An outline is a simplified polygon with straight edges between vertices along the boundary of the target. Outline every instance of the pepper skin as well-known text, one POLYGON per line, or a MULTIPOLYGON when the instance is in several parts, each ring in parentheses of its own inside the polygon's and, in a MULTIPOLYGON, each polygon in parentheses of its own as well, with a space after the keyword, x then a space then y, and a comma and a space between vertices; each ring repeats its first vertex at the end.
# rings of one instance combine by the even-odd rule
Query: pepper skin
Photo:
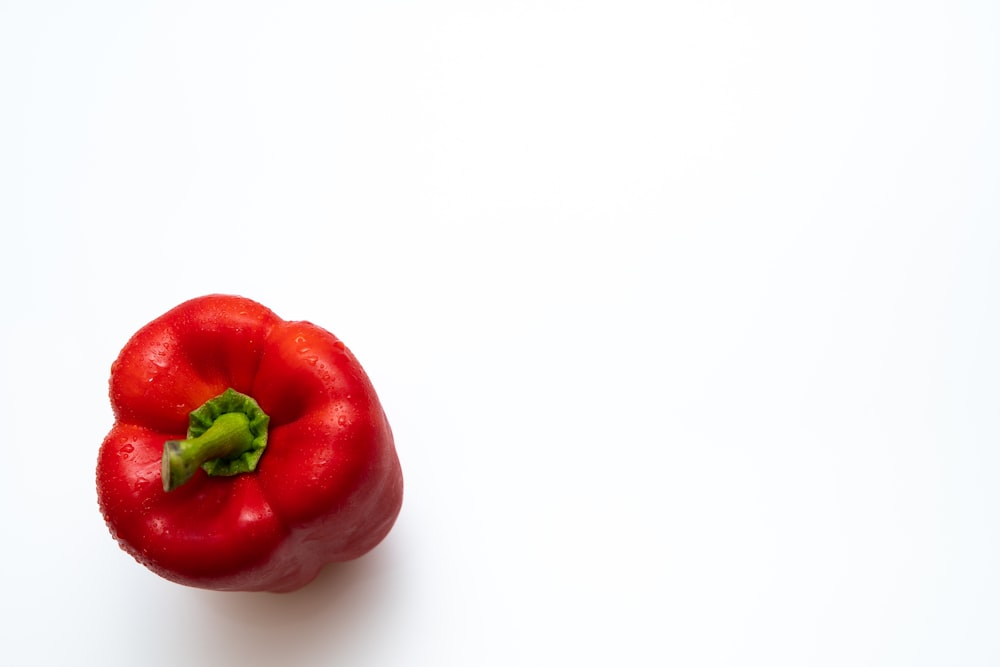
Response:
POLYGON ((123 549, 152 571, 179 584, 208 589, 285 592, 297 589, 313 580, 326 563, 356 559, 374 548, 390 531, 402 506, 403 480, 391 430, 372 385, 355 357, 334 335, 308 322, 284 321, 262 305, 238 296, 210 295, 185 302, 143 327, 129 340, 112 366, 109 394, 116 421, 101 446, 97 466, 98 502, 108 527, 123 549), (254 470, 212 476, 196 461, 191 479, 168 492, 161 477, 166 476, 165 444, 190 442, 189 414, 231 389, 253 399, 266 416, 266 443, 254 470))

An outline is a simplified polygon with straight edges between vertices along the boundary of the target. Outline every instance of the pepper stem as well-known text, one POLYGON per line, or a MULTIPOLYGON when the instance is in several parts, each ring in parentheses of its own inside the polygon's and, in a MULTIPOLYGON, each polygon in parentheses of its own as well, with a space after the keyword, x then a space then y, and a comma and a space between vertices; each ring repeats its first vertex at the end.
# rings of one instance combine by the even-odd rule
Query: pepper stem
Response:
POLYGON ((253 441, 253 436, 249 429, 249 420, 244 413, 226 413, 217 418, 211 427, 200 436, 183 440, 173 440, 165 442, 162 463, 162 478, 164 491, 171 491, 191 479, 197 469, 207 462, 215 459, 236 457, 249 449, 253 441))
POLYGON ((165 441, 161 467, 162 484, 165 492, 172 491, 191 479, 199 467, 211 476, 229 476, 253 471, 256 467, 267 441, 268 417, 251 397, 229 389, 190 413, 189 427, 186 439, 165 441))

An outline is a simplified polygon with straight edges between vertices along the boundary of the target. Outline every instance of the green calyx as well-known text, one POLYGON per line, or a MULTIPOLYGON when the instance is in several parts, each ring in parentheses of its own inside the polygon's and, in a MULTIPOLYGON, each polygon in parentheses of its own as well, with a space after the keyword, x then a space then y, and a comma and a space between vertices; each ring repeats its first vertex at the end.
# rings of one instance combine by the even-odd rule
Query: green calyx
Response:
POLYGON ((190 413, 187 439, 165 441, 161 472, 164 491, 169 492, 191 479, 200 466, 210 476, 231 476, 255 470, 266 446, 269 419, 254 399, 230 388, 190 413))

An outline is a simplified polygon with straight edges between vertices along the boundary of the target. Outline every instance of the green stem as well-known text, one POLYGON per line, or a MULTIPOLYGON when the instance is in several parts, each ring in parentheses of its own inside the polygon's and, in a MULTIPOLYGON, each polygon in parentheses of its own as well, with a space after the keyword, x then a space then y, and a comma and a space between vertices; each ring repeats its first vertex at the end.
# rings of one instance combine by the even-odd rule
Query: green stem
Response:
POLYGON ((164 492, 169 492, 189 481, 200 467, 210 476, 230 476, 254 471, 266 446, 269 418, 252 398, 230 389, 190 413, 187 438, 183 440, 171 440, 164 443, 161 473, 164 492))
POLYGON ((164 491, 170 491, 187 482, 203 464, 216 459, 232 459, 249 450, 253 442, 253 436, 249 428, 249 418, 243 413, 226 413, 217 418, 210 428, 200 436, 183 440, 173 440, 165 442, 162 464, 162 478, 164 491))

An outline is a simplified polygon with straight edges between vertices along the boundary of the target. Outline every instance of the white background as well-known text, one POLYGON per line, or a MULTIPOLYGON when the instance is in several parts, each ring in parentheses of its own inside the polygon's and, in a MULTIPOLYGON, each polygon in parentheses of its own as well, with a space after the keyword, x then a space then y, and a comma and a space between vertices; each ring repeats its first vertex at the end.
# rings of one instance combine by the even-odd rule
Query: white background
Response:
POLYGON ((997 665, 1000 657, 1000 12, 993 2, 643 2, 623 0, 509 2, 68 2, 0 1, 0 370, 3 656, 11 665, 463 665, 997 665), (393 424, 407 484, 405 507, 391 536, 370 555, 329 572, 297 594, 220 594, 172 585, 143 570, 113 544, 95 504, 94 469, 98 445, 112 422, 106 387, 110 363, 135 329, 185 299, 212 292, 238 293, 258 300, 288 319, 310 319, 345 339, 371 375, 393 424))

